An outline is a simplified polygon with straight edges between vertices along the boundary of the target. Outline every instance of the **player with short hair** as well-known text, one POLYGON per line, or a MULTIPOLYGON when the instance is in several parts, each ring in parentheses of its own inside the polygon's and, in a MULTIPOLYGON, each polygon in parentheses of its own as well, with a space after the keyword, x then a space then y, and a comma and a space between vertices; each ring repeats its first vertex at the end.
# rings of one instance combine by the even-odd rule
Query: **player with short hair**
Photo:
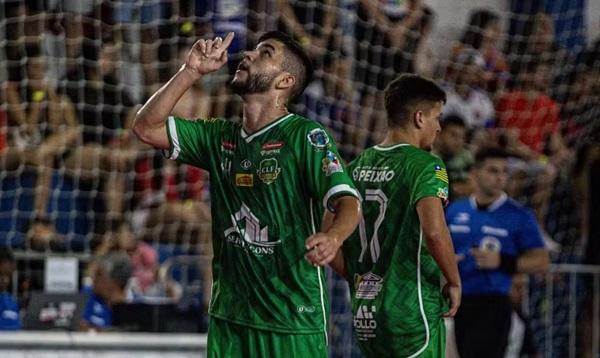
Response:
POLYGON ((212 357, 254 356, 275 357, 303 356, 327 357, 327 307, 326 286, 322 267, 333 259, 343 241, 357 226, 360 209, 358 195, 340 160, 335 144, 325 129, 316 122, 288 112, 287 103, 304 90, 312 74, 310 61, 303 49, 286 35, 274 31, 262 36, 255 50, 246 51, 230 85, 244 102, 242 123, 218 119, 189 120, 169 117, 169 113, 182 94, 202 76, 217 70, 227 62, 227 49, 234 36, 230 32, 224 39, 200 40, 193 46, 186 62, 174 77, 145 104, 136 117, 134 130, 141 140, 164 150, 169 158, 210 171, 214 255, 212 296, 209 310, 208 355, 212 357), (335 213, 333 223, 327 231, 319 232, 321 218, 325 209, 335 213))
POLYGON ((387 112, 389 132, 383 142, 366 150, 347 167, 362 198, 363 218, 357 231, 343 245, 343 265, 341 255, 337 255, 332 267, 346 277, 350 285, 355 332, 362 352, 367 357, 445 357, 445 329, 443 317, 453 317, 460 303, 461 284, 451 240, 445 223, 443 206, 448 196, 448 178, 442 161, 429 152, 440 126, 439 121, 446 94, 433 82, 420 76, 404 74, 390 83, 385 91, 385 107, 387 112), (440 290, 440 269, 448 283, 440 290), (451 308, 447 309, 443 293, 449 296, 451 308))

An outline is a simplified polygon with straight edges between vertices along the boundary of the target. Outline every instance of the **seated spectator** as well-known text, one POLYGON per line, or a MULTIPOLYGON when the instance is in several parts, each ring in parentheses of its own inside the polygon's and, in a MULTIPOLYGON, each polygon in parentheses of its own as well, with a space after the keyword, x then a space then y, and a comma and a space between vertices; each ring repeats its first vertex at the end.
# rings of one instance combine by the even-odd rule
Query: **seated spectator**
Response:
POLYGON ((469 174, 471 168, 474 162, 473 154, 465 148, 467 132, 465 121, 459 116, 450 115, 445 118, 442 123, 442 129, 436 138, 434 145, 435 152, 445 163, 449 179, 450 187, 449 201, 453 201, 470 195, 473 190, 473 184, 469 174))
POLYGON ((502 95, 497 104, 498 127, 505 129, 506 134, 510 137, 518 138, 520 142, 526 145, 530 152, 528 156, 533 159, 542 154, 545 144, 551 136, 560 135, 559 108, 558 104, 546 95, 545 91, 548 87, 549 81, 548 75, 550 70, 549 64, 536 61, 529 63, 524 73, 520 76, 520 80, 517 88, 502 95))
POLYGON ((477 51, 465 49, 458 56, 455 63, 452 64, 448 74, 448 82, 444 85, 447 95, 447 101, 444 107, 444 111, 445 115, 458 115, 464 119, 469 129, 474 130, 493 126, 495 121, 495 112, 493 103, 489 96, 485 91, 481 90, 481 79, 484 69, 485 64, 483 59, 477 51))
POLYGON ((20 168, 25 164, 33 165, 37 175, 37 180, 34 201, 35 215, 45 216, 48 204, 50 183, 53 169, 76 143, 80 137, 80 131, 73 105, 66 96, 59 95, 47 76, 45 58, 40 55, 39 48, 31 49, 27 62, 27 80, 19 82, 8 82, 4 87, 8 113, 9 130, 8 147, 1 155, 6 158, 0 162, 1 170, 14 170, 20 168))
POLYGON ((137 155, 138 148, 135 143, 130 141, 130 129, 135 111, 134 104, 128 93, 121 84, 118 70, 120 61, 119 54, 119 46, 111 42, 104 42, 100 50, 100 57, 95 67, 87 71, 84 78, 79 77, 79 71, 74 71, 67 74, 67 93, 72 100, 81 105, 81 120, 83 127, 83 145, 74 149, 65 161, 65 165, 71 174, 83 180, 98 181, 98 169, 100 169, 101 181, 100 192, 102 192, 107 215, 96 212, 97 226, 101 228, 106 226, 107 219, 118 219, 126 212, 127 202, 125 197, 127 180, 127 172, 133 168, 133 162, 137 155))
POLYGON ((5 247, 0 247, 0 331, 17 330, 21 329, 20 313, 20 309, 18 304, 9 291, 11 287, 12 278, 16 267, 14 258, 11 251, 5 247))
POLYGON ((65 251, 65 237, 59 234, 48 219, 43 217, 35 217, 31 223, 26 235, 26 248, 36 251, 46 251, 50 250, 55 251, 65 251))
POLYGON ((91 290, 89 299, 84 309, 82 321, 80 323, 80 330, 84 331, 97 329, 100 330, 111 327, 112 323, 112 312, 111 307, 115 304, 126 302, 132 299, 131 295, 127 292, 126 288, 132 275, 132 267, 129 259, 125 253, 110 253, 97 259, 93 263, 93 286, 91 290))

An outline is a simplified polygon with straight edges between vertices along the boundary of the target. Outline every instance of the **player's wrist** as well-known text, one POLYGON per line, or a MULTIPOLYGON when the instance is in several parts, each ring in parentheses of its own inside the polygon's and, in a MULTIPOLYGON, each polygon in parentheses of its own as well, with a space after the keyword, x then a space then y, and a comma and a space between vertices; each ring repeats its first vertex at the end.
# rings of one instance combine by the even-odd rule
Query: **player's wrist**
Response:
POLYGON ((185 73, 186 77, 191 79, 195 81, 201 78, 204 75, 199 71, 197 70, 192 68, 186 64, 183 64, 180 70, 180 72, 185 73))

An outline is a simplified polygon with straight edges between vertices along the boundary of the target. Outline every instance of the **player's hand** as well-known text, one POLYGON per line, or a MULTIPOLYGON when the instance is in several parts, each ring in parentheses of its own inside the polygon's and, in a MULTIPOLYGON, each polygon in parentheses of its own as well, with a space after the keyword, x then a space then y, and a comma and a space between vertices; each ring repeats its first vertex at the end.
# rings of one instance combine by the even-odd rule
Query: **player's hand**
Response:
POLYGON ((469 251, 474 257, 477 268, 484 270, 493 270, 499 268, 500 264, 501 257, 500 256, 500 252, 488 250, 483 250, 478 248, 474 248, 469 251))
POLYGON ((199 39, 193 46, 189 53, 185 64, 185 68, 192 73, 198 76, 204 75, 218 70, 227 62, 228 56, 227 50, 231 43, 234 37, 234 32, 229 32, 225 38, 217 37, 211 40, 199 39))
POLYGON ((449 310, 441 316, 447 318, 454 317, 460 305, 461 301, 462 290, 460 286, 448 284, 450 283, 446 283, 442 289, 442 293, 448 302, 449 306, 449 310))
POLYGON ((306 240, 305 246, 307 251, 305 255, 306 260, 316 266, 323 266, 329 264, 334 259, 336 254, 343 243, 336 235, 325 233, 318 233, 311 236, 306 240))

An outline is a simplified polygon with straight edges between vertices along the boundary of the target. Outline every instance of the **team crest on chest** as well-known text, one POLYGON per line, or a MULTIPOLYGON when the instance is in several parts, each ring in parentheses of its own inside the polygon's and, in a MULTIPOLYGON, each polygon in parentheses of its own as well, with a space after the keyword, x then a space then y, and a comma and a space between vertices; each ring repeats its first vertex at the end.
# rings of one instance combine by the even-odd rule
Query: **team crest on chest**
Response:
POLYGON ((261 181, 268 185, 274 182, 277 178, 281 171, 281 169, 278 165, 277 159, 273 158, 269 158, 261 161, 258 168, 257 173, 258 176, 261 181))

